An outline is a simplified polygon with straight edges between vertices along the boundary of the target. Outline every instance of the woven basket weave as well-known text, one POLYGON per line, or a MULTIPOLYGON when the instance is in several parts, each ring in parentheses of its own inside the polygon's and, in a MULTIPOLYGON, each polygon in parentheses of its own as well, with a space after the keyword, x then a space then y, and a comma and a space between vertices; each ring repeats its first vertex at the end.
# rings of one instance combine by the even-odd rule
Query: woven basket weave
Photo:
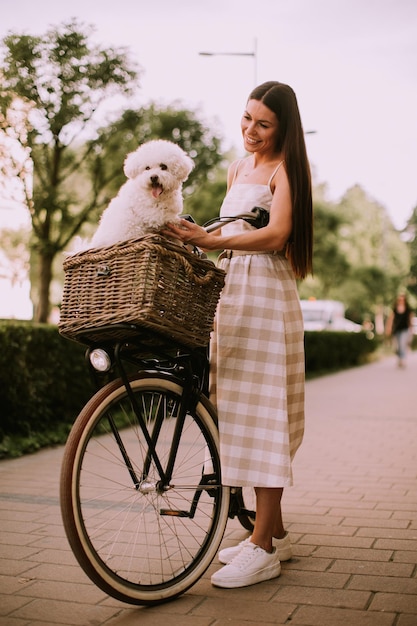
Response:
POLYGON ((124 339, 128 331, 112 326, 122 323, 134 324, 155 332, 168 340, 173 340, 189 347, 201 347, 208 343, 217 304, 224 282, 225 273, 209 261, 201 259, 170 240, 157 235, 148 235, 107 247, 88 250, 68 257, 64 262, 65 278, 59 326, 59 331, 63 336, 84 343, 93 343, 124 339))

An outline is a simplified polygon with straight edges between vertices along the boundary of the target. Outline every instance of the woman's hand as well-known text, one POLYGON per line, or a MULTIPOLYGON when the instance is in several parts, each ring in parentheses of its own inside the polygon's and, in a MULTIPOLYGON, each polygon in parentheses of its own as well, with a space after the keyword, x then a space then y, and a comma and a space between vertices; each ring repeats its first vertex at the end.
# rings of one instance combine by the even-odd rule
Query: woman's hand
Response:
POLYGON ((218 249, 218 244, 216 245, 216 237, 206 232, 205 229, 196 224, 183 219, 181 219, 179 224, 175 224, 171 223, 167 224, 162 232, 164 236, 176 239, 180 239, 184 244, 191 244, 206 250, 213 249, 218 249))

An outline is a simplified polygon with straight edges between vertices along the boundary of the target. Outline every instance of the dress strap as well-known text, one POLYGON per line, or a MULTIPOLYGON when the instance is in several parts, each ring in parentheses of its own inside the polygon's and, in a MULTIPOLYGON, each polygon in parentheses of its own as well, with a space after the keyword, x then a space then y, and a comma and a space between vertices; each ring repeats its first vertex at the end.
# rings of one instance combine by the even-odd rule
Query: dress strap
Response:
POLYGON ((268 181, 268 187, 270 188, 272 180, 277 172, 280 168, 284 162, 284 160, 282 160, 275 169, 270 177, 268 181))
POLYGON ((240 165, 242 161, 242 159, 240 159, 236 164, 236 165, 233 177, 232 182, 231 184, 233 185, 237 176, 237 173, 240 165))

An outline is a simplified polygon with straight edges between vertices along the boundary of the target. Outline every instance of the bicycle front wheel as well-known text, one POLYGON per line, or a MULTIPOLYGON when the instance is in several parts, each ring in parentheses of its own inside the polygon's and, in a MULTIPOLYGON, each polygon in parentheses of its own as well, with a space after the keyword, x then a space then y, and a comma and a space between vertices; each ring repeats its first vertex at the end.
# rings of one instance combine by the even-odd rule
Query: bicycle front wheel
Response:
POLYGON ((218 434, 212 406, 202 395, 193 410, 188 410, 178 445, 169 485, 161 489, 161 465, 165 472, 171 453, 183 385, 162 374, 142 375, 131 381, 135 404, 146 422, 147 430, 154 443, 160 464, 159 470, 152 455, 126 390, 120 380, 110 383, 96 394, 84 408, 75 422, 66 445, 61 472, 61 509, 67 537, 78 562, 93 582, 105 592, 119 600, 133 604, 157 604, 176 597, 188 589, 202 576, 217 552, 227 523, 230 497, 229 489, 222 486, 218 445, 218 434))

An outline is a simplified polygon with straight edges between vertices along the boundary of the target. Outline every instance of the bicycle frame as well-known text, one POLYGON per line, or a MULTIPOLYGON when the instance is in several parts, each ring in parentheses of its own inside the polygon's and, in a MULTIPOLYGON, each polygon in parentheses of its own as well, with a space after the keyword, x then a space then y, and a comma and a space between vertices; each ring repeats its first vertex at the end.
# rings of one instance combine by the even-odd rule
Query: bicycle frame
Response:
MULTIPOLYGON (((130 343, 118 342, 108 350, 113 356, 113 369, 116 369, 125 387, 133 409, 148 446, 148 450, 141 479, 137 477, 123 444, 118 436, 117 429, 110 423, 113 432, 118 442, 120 450, 136 489, 140 489, 146 482, 149 468, 153 459, 161 479, 156 487, 162 492, 169 488, 187 410, 194 407, 198 400, 200 391, 207 396, 208 359, 203 357, 201 350, 189 350, 176 345, 176 354, 172 355, 162 347, 153 347, 151 358, 146 353, 149 349, 143 340, 144 334, 142 329, 138 328, 137 340, 129 339, 130 343), (129 374, 124 362, 132 364, 138 368, 141 373, 152 374, 163 374, 168 377, 182 382, 183 391, 177 417, 170 454, 169 458, 164 469, 156 451, 156 444, 163 415, 156 420, 151 435, 146 425, 142 411, 131 388, 129 374)), ((89 356, 98 346, 88 347, 86 357, 97 384, 98 380, 97 373, 90 361, 89 356)))
MULTIPOLYGON (((201 393, 208 399, 208 373, 209 369, 208 348, 191 350, 179 345, 167 348, 166 341, 161 339, 161 345, 149 348, 149 338, 154 337, 154 333, 145 333, 139 326, 136 339, 129 339, 129 344, 121 341, 110 347, 105 345, 106 350, 111 353, 113 364, 113 371, 117 371, 125 387, 133 409, 148 446, 148 450, 140 479, 136 473, 116 429, 110 424, 121 453, 136 490, 155 488, 161 493, 169 489, 179 444, 187 411, 195 406, 201 393), (168 378, 182 383, 183 393, 178 411, 170 453, 164 469, 158 456, 156 448, 159 432, 163 419, 163 414, 155 422, 152 433, 148 431, 143 414, 130 385, 130 375, 127 369, 127 364, 133 365, 143 375, 162 374, 168 378), (160 480, 156 486, 147 482, 148 471, 153 460, 159 472, 160 480)), ((242 505, 239 489, 231 488, 231 494, 229 516, 232 519, 237 516, 255 517, 255 513, 242 505)), ((217 487, 214 483, 210 483, 210 475, 203 475, 199 491, 195 494, 192 508, 189 512, 183 511, 161 510, 161 514, 192 517, 202 490, 217 487)), ((99 379, 89 359, 89 355, 97 346, 90 346, 85 355, 98 387, 99 379)), ((130 331, 133 325, 129 325, 130 331)))

